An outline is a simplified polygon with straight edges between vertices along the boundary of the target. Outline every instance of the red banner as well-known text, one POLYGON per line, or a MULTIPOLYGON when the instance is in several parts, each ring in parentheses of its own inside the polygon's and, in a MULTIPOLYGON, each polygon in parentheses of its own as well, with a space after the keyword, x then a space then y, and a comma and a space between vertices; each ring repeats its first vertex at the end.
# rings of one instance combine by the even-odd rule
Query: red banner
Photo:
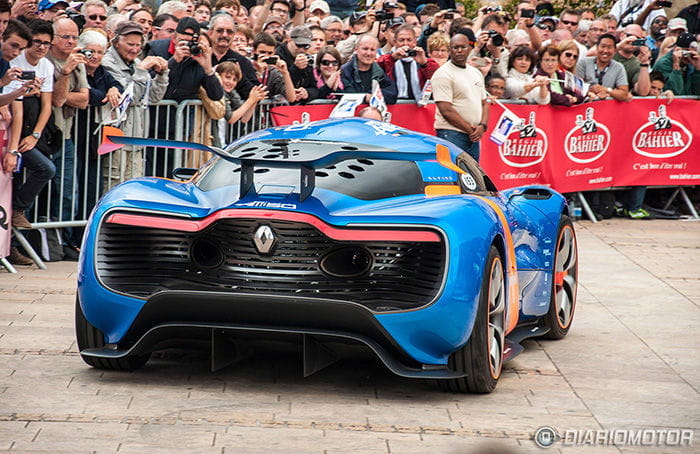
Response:
MULTIPOLYGON (((697 100, 677 99, 669 104, 666 100, 638 99, 631 102, 604 101, 569 107, 510 104, 505 106, 523 120, 523 124, 511 132, 500 147, 485 137, 481 141, 480 163, 498 187, 502 189, 529 184, 542 184, 551 186, 561 192, 570 192, 611 187, 638 185, 657 186, 667 185, 679 186, 700 184, 700 146, 696 137, 700 131, 700 104, 697 100)), ((416 131, 433 134, 434 104, 422 108, 412 104, 397 104, 389 107, 394 124, 416 131)), ((279 106, 271 111, 278 125, 327 119, 334 105, 279 106)), ((503 111, 499 105, 492 105, 488 132, 493 131, 503 111)))

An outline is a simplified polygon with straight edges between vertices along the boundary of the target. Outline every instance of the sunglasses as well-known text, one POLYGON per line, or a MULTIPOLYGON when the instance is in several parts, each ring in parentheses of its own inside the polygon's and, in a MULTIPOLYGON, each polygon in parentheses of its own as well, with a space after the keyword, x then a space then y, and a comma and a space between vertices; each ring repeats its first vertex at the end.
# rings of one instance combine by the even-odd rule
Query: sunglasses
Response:
POLYGON ((569 52, 564 52, 563 55, 568 58, 578 58, 578 54, 569 52))
POLYGON ((576 26, 578 25, 578 22, 569 21, 565 20, 561 20, 562 23, 567 25, 576 26))
POLYGON ((304 49, 308 49, 312 46, 309 44, 296 44, 295 42, 296 47, 298 47, 304 49))
POLYGON ((226 33, 229 34, 233 34, 236 32, 232 29, 224 28, 217 28, 213 30, 218 34, 222 34, 226 33))
POLYGON ((543 30, 547 30, 551 32, 554 32, 555 28, 553 25, 545 24, 538 24, 537 27, 543 30))
POLYGON ((108 16, 102 15, 93 14, 88 16, 89 19, 94 21, 98 19, 98 17, 100 21, 106 21, 107 17, 108 16))
POLYGON ((320 63, 320 65, 325 66, 338 66, 339 64, 339 62, 335 60, 321 60, 320 63))

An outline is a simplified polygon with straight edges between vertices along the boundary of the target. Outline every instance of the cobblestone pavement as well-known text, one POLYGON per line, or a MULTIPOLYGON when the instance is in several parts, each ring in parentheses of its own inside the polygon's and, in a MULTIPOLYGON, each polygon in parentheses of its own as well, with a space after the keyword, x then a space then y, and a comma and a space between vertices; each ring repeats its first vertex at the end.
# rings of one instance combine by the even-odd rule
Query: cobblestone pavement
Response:
POLYGON ((495 393, 488 395, 456 395, 440 392, 433 382, 396 378, 370 356, 346 359, 304 380, 299 355, 278 348, 215 373, 210 372, 207 353, 191 350, 169 351, 152 359, 144 369, 133 373, 104 372, 87 367, 77 354, 73 329, 75 262, 51 263, 47 271, 23 269, 16 276, 0 271, 0 451, 20 452, 229 453, 409 453, 542 452, 531 439, 539 426, 551 426, 560 431, 631 429, 689 429, 695 438, 691 447, 590 446, 566 447, 559 441, 548 452, 700 452, 700 370, 698 364, 700 313, 700 222, 611 220, 598 223, 577 222, 581 261, 579 299, 572 332, 563 341, 525 341, 525 352, 509 363, 495 393))

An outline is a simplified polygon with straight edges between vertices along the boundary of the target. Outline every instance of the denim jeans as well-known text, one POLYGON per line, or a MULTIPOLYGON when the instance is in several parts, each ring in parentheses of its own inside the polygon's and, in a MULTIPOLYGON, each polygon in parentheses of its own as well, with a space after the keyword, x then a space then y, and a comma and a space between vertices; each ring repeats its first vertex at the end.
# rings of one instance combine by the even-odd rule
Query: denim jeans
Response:
POLYGON ((478 162, 480 153, 480 147, 478 142, 473 142, 469 139, 469 135, 463 132, 449 129, 437 129, 436 132, 437 137, 444 139, 456 145, 462 149, 478 162))
POLYGON ((55 165, 38 149, 34 148, 22 154, 22 167, 27 170, 24 181, 18 176, 13 179, 13 209, 20 212, 24 212, 32 206, 35 199, 44 187, 54 176, 56 172, 55 165))

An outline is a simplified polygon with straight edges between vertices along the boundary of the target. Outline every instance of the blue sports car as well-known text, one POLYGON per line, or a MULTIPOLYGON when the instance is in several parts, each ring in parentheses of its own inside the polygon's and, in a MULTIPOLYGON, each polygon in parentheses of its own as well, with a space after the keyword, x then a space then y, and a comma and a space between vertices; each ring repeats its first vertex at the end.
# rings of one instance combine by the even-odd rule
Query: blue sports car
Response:
POLYGON ((153 351, 194 339, 211 344, 212 368, 221 368, 237 360, 244 345, 272 339, 298 343, 306 376, 328 365, 356 346, 370 349, 393 373, 406 377, 437 379, 442 388, 453 392, 493 392, 505 361, 522 351, 521 341, 527 337, 563 338, 570 328, 575 308, 578 267, 576 237, 564 198, 550 188, 532 185, 500 192, 475 161, 452 143, 382 122, 354 117, 265 129, 239 139, 223 150, 192 143, 111 136, 110 140, 119 144, 162 146, 214 152, 215 156, 200 169, 175 169, 173 179, 141 178, 125 182, 104 196, 91 216, 81 251, 76 308, 76 334, 81 356, 87 364, 102 369, 131 370, 144 366, 153 351))

